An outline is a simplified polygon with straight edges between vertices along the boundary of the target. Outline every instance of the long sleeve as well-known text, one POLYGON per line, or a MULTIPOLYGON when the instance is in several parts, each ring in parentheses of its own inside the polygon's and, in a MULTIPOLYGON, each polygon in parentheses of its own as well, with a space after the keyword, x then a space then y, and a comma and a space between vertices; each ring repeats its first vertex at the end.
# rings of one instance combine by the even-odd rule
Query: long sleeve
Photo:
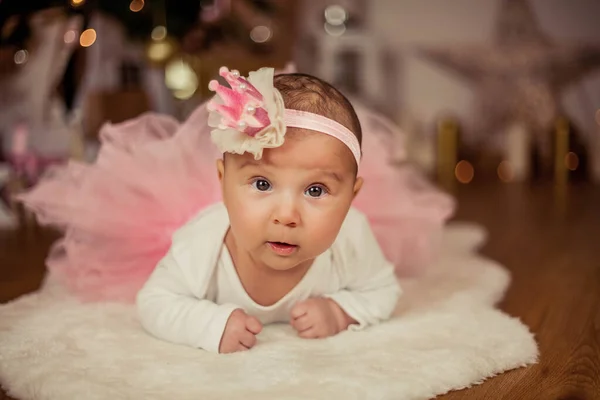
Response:
POLYGON ((214 268, 195 263, 187 257, 183 257, 182 263, 175 256, 172 248, 154 270, 146 284, 137 295, 137 305, 138 313, 141 323, 146 330, 157 338, 171 342, 204 349, 211 352, 218 352, 220 341, 230 314, 238 307, 232 304, 217 305, 205 298, 214 268))
POLYGON ((344 229, 349 231, 348 237, 341 241, 336 262, 343 264, 339 268, 341 275, 342 286, 339 291, 326 296, 333 300, 351 317, 358 322, 358 325, 351 325, 350 329, 357 330, 380 322, 389 318, 394 310, 399 298, 401 291, 393 266, 385 257, 372 231, 366 218, 361 214, 355 212, 344 229))

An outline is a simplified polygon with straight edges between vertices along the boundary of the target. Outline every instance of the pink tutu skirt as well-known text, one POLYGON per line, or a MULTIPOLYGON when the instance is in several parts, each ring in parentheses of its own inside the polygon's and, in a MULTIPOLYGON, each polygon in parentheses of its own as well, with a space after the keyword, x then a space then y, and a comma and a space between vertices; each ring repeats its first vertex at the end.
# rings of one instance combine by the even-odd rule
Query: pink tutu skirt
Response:
MULTIPOLYGON (((208 112, 203 104, 182 125, 172 118, 150 113, 118 125, 105 125, 100 132, 101 148, 94 164, 74 162, 50 169, 36 186, 18 199, 36 214, 40 223, 60 228, 65 235, 53 245, 47 260, 48 273, 83 301, 132 301, 158 262, 168 251, 173 233, 203 208, 220 200, 221 194, 216 171, 216 160, 220 155, 210 141, 210 129, 207 125, 208 112)), ((395 265, 400 276, 418 273, 435 255, 436 238, 454 209, 453 199, 439 191, 411 166, 393 167, 389 162, 390 143, 398 129, 381 117, 359 107, 359 116, 363 125, 363 159, 359 172, 366 180, 353 205, 367 215, 384 252, 395 265)))

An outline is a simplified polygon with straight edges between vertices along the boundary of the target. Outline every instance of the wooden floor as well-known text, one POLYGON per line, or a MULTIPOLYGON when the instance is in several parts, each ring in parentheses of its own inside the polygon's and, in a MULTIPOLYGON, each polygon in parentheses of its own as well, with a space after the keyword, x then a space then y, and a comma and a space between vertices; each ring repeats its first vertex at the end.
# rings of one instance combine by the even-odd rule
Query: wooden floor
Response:
MULTIPOLYGON (((567 196, 558 195, 550 186, 533 187, 492 185, 488 186, 462 186, 457 194, 459 201, 457 219, 475 221, 487 226, 491 239, 484 249, 484 253, 506 265, 513 273, 513 282, 501 307, 506 312, 521 319, 535 334, 540 346, 541 359, 538 365, 509 372, 487 381, 479 386, 440 397, 444 400, 466 399, 547 400, 585 400, 600 399, 600 187, 584 186, 570 187, 567 196)), ((46 234, 13 233, 0 233, 0 302, 4 302, 37 288, 43 275, 43 260, 52 237, 46 234)))

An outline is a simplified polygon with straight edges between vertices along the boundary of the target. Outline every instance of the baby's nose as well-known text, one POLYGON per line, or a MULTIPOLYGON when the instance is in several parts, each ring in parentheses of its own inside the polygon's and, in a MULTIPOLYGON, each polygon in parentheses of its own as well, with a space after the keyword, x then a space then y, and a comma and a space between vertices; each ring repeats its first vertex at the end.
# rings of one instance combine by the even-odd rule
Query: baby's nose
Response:
POLYGON ((299 224, 300 220, 300 214, 297 208, 294 203, 295 202, 287 201, 282 203, 278 206, 273 219, 275 224, 288 226, 291 227, 295 227, 299 224))

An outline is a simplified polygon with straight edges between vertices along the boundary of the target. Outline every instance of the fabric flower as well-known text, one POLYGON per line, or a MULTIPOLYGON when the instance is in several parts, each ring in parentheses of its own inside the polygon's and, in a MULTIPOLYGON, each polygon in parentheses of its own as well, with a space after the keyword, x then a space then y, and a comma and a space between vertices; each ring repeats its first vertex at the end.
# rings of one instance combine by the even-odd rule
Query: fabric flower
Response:
POLYGON ((222 67, 219 72, 227 81, 231 88, 220 85, 217 81, 210 81, 209 88, 217 93, 209 103, 208 108, 210 112, 208 121, 209 127, 216 128, 211 131, 211 139, 221 152, 226 152, 238 154, 251 153, 256 160, 261 159, 264 148, 275 148, 283 145, 286 128, 284 121, 285 106, 280 92, 273 86, 274 68, 262 68, 257 71, 250 72, 248 79, 240 77, 238 71, 229 71, 226 67, 222 67))

